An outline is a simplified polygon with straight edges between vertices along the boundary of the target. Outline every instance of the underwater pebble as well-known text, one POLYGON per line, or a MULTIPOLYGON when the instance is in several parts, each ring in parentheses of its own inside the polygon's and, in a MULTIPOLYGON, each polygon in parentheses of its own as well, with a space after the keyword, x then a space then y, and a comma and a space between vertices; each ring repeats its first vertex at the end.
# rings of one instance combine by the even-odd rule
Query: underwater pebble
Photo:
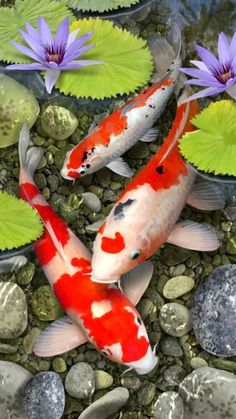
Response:
POLYGON ((94 393, 95 389, 95 382, 94 373, 90 365, 84 362, 80 362, 72 366, 66 377, 65 382, 65 389, 71 396, 79 399, 83 399, 88 397, 94 393))
POLYGON ((165 245, 165 246, 162 253, 161 254, 161 258, 164 263, 169 266, 172 266, 180 264, 184 262, 190 257, 191 253, 189 250, 182 248, 169 245, 165 245))
POLYGON ((40 320, 45 321, 50 321, 55 320, 62 316, 64 312, 60 306, 50 286, 48 285, 44 285, 35 290, 32 295, 31 302, 33 310, 35 314, 40 320))
POLYGON ((101 203, 100 199, 94 193, 90 192, 84 192, 82 196, 83 202, 86 206, 96 213, 100 211, 102 206, 101 203))
POLYGON ((125 405, 129 398, 129 393, 127 389, 122 387, 117 387, 117 388, 107 393, 103 396, 94 402, 88 407, 87 407, 79 417, 79 419, 106 419, 118 412, 125 405))
POLYGON ((60 357, 56 357, 58 358, 53 359, 52 366, 55 372, 60 373, 61 373, 65 372, 67 368, 66 363, 64 359, 60 357))
POLYGON ((191 330, 192 326, 191 327, 190 313, 189 309, 182 305, 177 303, 168 303, 161 307, 159 315, 159 321, 162 328, 167 334, 171 336, 178 337, 182 336, 186 334, 191 330))
POLYGON ((137 142, 127 153, 128 157, 134 159, 142 159, 147 157, 150 155, 150 151, 148 146, 146 143, 142 142, 137 142))
POLYGON ((54 372, 42 372, 37 374, 33 378, 26 386, 24 394, 24 404, 25 410, 29 419, 60 419, 63 415, 65 404, 65 395, 64 391, 63 384, 59 375, 54 372))
POLYGON ((23 333, 27 326, 28 320, 28 312, 26 300, 24 293, 20 287, 16 284, 8 282, 1 281, 0 284, 0 339, 13 339, 19 336, 23 333))
POLYGON ((141 406, 147 406, 151 403, 155 396, 156 389, 156 385, 153 383, 148 383, 144 385, 143 385, 139 391, 138 394, 138 401, 141 406))
POLYGON ((192 290, 195 284, 195 281, 190 277, 185 276, 181 275, 182 276, 177 276, 172 278, 164 284, 163 293, 164 297, 168 299, 174 299, 179 297, 183 295, 192 290))
POLYGON ((17 346, 12 345, 7 343, 4 343, 0 342, 0 353, 9 354, 16 353, 18 349, 17 346))
POLYGON ((29 262, 17 273, 17 282, 21 285, 28 285, 31 281, 32 280, 35 273, 35 266, 33 263, 29 262))
POLYGON ((183 351, 178 341, 175 337, 168 336, 163 338, 162 338, 160 342, 160 347, 163 354, 167 356, 176 357, 180 357, 183 355, 183 351))
POLYGON ((35 327, 33 327, 25 337, 24 335, 23 342, 23 347, 25 351, 27 354, 31 354, 33 351, 34 346, 37 338, 41 332, 41 331, 39 328, 35 327))
POLYGON ((72 112, 65 108, 58 106, 51 105, 47 107, 44 111, 41 116, 41 126, 46 135, 56 140, 64 140, 71 136, 77 128, 78 124, 78 120, 72 112))
POLYGON ((193 357, 192 359, 191 357, 190 364, 193 369, 194 369, 206 367, 208 367, 208 365, 206 361, 202 358, 198 357, 193 357))
POLYGON ((109 388, 113 383, 113 378, 111 375, 104 371, 100 370, 96 370, 94 371, 95 383, 95 389, 98 390, 109 388))
POLYGON ((122 386, 126 387, 127 389, 138 390, 141 386, 141 382, 139 378, 140 377, 135 376, 131 376, 127 375, 127 377, 125 374, 125 376, 121 378, 121 382, 122 386))
POLYGON ((17 419, 28 419, 24 411, 23 404, 23 397, 24 389, 27 383, 31 380, 32 376, 27 370, 18 365, 11 362, 0 361, 0 401, 1 419, 8 419, 12 418, 17 419))
POLYGON ((169 391, 162 393, 158 399, 157 400, 154 407, 154 415, 155 419, 184 419, 184 409, 182 400, 178 393, 172 391, 169 391))
POLYGON ((236 396, 235 392, 236 386, 236 377, 229 372, 207 367, 208 368, 201 368, 197 369, 187 376, 179 386, 179 393, 184 403, 185 417, 189 419, 208 419, 212 418, 217 419, 236 418, 236 396))
POLYGON ((225 265, 215 269, 210 275, 199 284, 193 296, 191 314, 193 327, 197 338, 201 346, 207 351, 215 355, 228 356, 236 355, 236 310, 235 306, 236 296, 236 265, 225 265))
POLYGON ((186 372, 181 366, 177 365, 172 365, 164 371, 163 382, 163 384, 167 387, 174 387, 179 385, 186 375, 186 372))
POLYGON ((39 106, 37 101, 30 91, 25 87, 9 77, 0 73, 0 144, 0 148, 7 147, 14 144, 18 141, 20 131, 24 122, 27 122, 30 129, 32 127, 36 120, 39 113, 39 106))

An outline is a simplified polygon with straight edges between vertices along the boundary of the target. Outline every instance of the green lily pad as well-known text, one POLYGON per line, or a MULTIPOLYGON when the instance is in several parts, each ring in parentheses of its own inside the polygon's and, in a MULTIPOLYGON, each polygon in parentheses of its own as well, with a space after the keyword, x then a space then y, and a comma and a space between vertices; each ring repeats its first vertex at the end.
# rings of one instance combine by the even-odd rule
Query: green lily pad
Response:
POLYGON ((195 131, 186 133, 180 140, 180 149, 183 156, 198 169, 208 173, 213 173, 216 175, 225 175, 236 176, 236 102, 228 100, 223 100, 211 104, 190 122, 199 129, 195 131))
POLYGON ((60 2, 53 0, 15 0, 15 7, 0 7, 0 60, 14 63, 26 63, 30 62, 30 59, 22 54, 10 44, 9 40, 14 40, 20 43, 24 44, 24 43, 18 31, 20 29, 25 29, 25 21, 29 22, 32 26, 37 27, 37 22, 38 16, 43 16, 54 34, 62 20, 67 16, 71 17, 71 21, 73 19, 73 15, 65 4, 65 2, 60 2))
POLYGON ((0 239, 0 251, 8 250, 29 244, 41 236, 43 232, 43 226, 37 212, 33 209, 24 201, 4 192, 0 192, 0 232, 1 230, 0 239))
POLYGON ((133 35, 129 32, 118 27, 114 26, 112 22, 100 19, 83 19, 73 22, 70 27, 71 31, 80 28, 79 36, 91 30, 95 31, 88 42, 96 46, 81 57, 83 59, 103 61, 105 64, 93 65, 74 70, 62 72, 56 86, 62 93, 80 98, 85 98, 102 99, 130 93, 148 82, 153 69, 153 62, 151 53, 147 47, 144 40, 133 35))
POLYGON ((83 12, 87 11, 98 12, 103 12, 117 9, 121 7, 130 7, 135 4, 139 2, 139 0, 87 0, 68 0, 68 2, 69 6, 73 8, 78 10, 82 10, 83 12))

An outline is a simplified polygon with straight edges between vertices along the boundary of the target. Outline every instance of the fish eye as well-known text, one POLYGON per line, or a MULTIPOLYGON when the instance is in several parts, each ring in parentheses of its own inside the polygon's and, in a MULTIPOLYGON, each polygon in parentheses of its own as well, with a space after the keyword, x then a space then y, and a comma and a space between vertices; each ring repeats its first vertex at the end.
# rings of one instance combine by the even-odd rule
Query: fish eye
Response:
POLYGON ((131 250, 130 257, 133 261, 134 260, 138 258, 140 256, 141 252, 140 250, 136 249, 132 251, 131 250))
POLYGON ((109 350, 103 349, 102 348, 101 352, 104 356, 109 357, 110 355, 108 351, 109 350))
POLYGON ((136 316, 138 317, 135 317, 135 323, 140 326, 142 325, 142 321, 141 321, 140 317, 136 316))

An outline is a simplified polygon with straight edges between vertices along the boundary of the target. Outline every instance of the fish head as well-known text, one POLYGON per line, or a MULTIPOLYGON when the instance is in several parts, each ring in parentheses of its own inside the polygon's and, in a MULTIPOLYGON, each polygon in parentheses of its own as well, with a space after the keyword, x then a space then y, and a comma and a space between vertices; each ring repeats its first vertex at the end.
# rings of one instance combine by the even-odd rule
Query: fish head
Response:
POLYGON ((137 361, 132 362, 128 364, 126 364, 130 369, 134 369, 139 375, 149 374, 148 373, 153 370, 158 363, 158 357, 155 353, 155 350, 152 350, 151 346, 149 345, 147 350, 144 356, 137 361))
POLYGON ((103 157, 100 148, 102 147, 91 147, 87 148, 83 147, 79 145, 70 151, 66 154, 66 158, 64 162, 63 167, 61 170, 61 175, 66 179, 71 180, 76 178, 80 178, 88 174, 92 174, 101 168, 106 164, 103 157))
POLYGON ((106 283, 112 283, 120 280, 121 276, 134 268, 149 256, 150 248, 150 241, 147 236, 145 230, 145 226, 141 226, 141 232, 138 225, 134 225, 130 227, 125 226, 121 229, 115 228, 110 228, 109 221, 104 228, 104 231, 98 233, 94 245, 92 263, 92 274, 91 278, 93 282, 106 283))

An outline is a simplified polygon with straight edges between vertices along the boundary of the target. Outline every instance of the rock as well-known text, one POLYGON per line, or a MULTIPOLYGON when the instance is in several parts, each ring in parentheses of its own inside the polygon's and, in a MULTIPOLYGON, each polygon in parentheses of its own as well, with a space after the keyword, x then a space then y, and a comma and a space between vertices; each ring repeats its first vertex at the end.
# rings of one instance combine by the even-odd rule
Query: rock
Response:
POLYGON ((226 253, 233 256, 236 255, 236 237, 230 237, 227 242, 226 245, 226 253))
POLYGON ((55 175, 49 175, 47 178, 48 185, 51 193, 55 192, 56 191, 57 191, 59 184, 59 180, 57 176, 55 175))
POLYGON ((65 395, 64 391, 63 384, 59 375, 54 372, 48 371, 50 372, 42 372, 37 374, 26 386, 24 394, 24 404, 25 410, 29 419, 61 419, 64 411, 65 403, 65 395))
POLYGON ((31 354, 33 351, 34 346, 37 338, 41 332, 41 331, 39 328, 35 327, 33 327, 25 337, 24 335, 23 342, 23 347, 25 351, 27 354, 31 354))
POLYGON ((178 337, 182 336, 188 333, 191 329, 190 311, 184 306, 180 304, 176 303, 168 303, 161 307, 159 315, 159 321, 162 328, 167 334, 171 336, 178 337))
POLYGON ((193 369, 201 368, 206 367, 208 367, 208 365, 206 361, 202 358, 198 357, 194 357, 190 360, 190 364, 193 369))
POLYGON ((67 368, 65 360, 61 357, 56 357, 58 358, 53 359, 52 366, 55 372, 60 373, 61 373, 65 372, 67 368))
POLYGON ((186 372, 181 366, 177 365, 172 365, 164 371, 164 375, 163 384, 167 387, 174 387, 178 386, 183 379, 186 375, 186 372))
POLYGON ((31 301, 33 310, 35 314, 40 320, 45 321, 50 321, 55 320, 62 316, 64 312, 58 302, 50 286, 44 285, 35 290, 32 295, 31 301))
POLYGON ((134 159, 143 159, 149 156, 150 155, 150 151, 148 145, 144 142, 140 142, 139 140, 127 153, 128 157, 134 159))
POLYGON ((236 317, 235 310, 236 288, 236 265, 225 265, 215 269, 210 275, 199 284, 193 296, 191 314, 193 327, 197 338, 201 346, 210 353, 220 356, 231 356, 236 355, 236 317))
POLYGON ((168 299, 174 299, 179 297, 187 293, 192 290, 193 287, 194 289, 195 281, 190 277, 189 277, 181 275, 182 276, 177 276, 172 278, 164 284, 163 293, 164 297, 168 299))
POLYGON ((154 407, 154 415, 156 419, 184 419, 184 409, 182 400, 178 393, 172 391, 168 391, 161 394, 161 395, 157 400, 154 407))
POLYGON ((179 386, 179 394, 184 402, 185 418, 190 419, 208 419, 212 418, 217 419, 236 418, 236 398, 235 394, 236 382, 236 377, 231 373, 207 367, 208 368, 201 368, 197 369, 187 376, 179 386))
POLYGON ((64 140, 71 136, 77 128, 78 124, 78 120, 72 112, 65 108, 59 106, 49 105, 44 111, 41 116, 41 126, 44 132, 50 137, 56 140, 64 140))
POLYGON ((11 354, 16 353, 18 348, 16 346, 9 344, 0 342, 0 353, 9 354, 11 354))
POLYGON ((168 265, 168 266, 172 266, 183 263, 184 262, 190 257, 191 253, 189 250, 182 248, 169 245, 165 245, 165 246, 162 253, 161 252, 161 257, 164 263, 168 265))
POLYGON ((13 283, 0 281, 0 339, 14 339, 19 336, 23 333, 27 326, 28 320, 28 313, 26 299, 23 291, 18 285, 13 283))
POLYGON ((142 386, 138 393, 138 401, 141 406, 147 406, 151 403, 155 396, 156 386, 154 383, 149 383, 142 386))
POLYGON ((83 399, 88 397, 94 393, 95 389, 95 382, 94 373, 90 365, 84 362, 80 362, 72 366, 66 377, 65 382, 65 389, 71 396, 79 399, 83 399))
POLYGON ((109 374, 104 371, 100 370, 96 370, 94 371, 95 383, 95 389, 98 390, 109 388, 113 383, 113 377, 109 374))
POLYGON ((183 351, 177 339, 174 337, 167 336, 162 339, 161 340, 160 345, 162 353, 167 356, 176 357, 180 357, 183 355, 183 351))
POLYGON ((101 203, 100 199, 94 193, 90 192, 84 192, 82 196, 83 202, 86 206, 96 213, 100 211, 102 206, 101 203))
POLYGON ((141 382, 138 376, 134 376, 124 375, 121 379, 121 384, 128 389, 137 390, 141 387, 141 382))
POLYGON ((117 388, 109 392, 94 402, 88 407, 87 407, 79 417, 79 419, 106 419, 118 412, 127 402, 129 397, 129 393, 127 389, 122 387, 117 387, 117 388))
POLYGON ((55 165, 59 172, 62 168, 66 157, 66 153, 72 149, 72 145, 70 144, 68 144, 68 145, 59 150, 56 154, 54 160, 55 165))
POLYGON ((16 143, 18 140, 20 131, 24 122, 27 122, 30 128, 34 125, 39 113, 39 106, 37 101, 30 91, 10 77, 0 73, 0 144, 0 148, 6 147, 16 143))
POLYGON ((17 273, 17 280, 20 285, 27 285, 30 283, 33 278, 35 271, 35 266, 33 263, 29 262, 17 273))
POLYGON ((0 361, 0 397, 1 419, 7 419, 11 418, 18 419, 28 419, 24 411, 22 399, 25 386, 31 380, 32 376, 27 370, 18 365, 11 362, 0 361))

